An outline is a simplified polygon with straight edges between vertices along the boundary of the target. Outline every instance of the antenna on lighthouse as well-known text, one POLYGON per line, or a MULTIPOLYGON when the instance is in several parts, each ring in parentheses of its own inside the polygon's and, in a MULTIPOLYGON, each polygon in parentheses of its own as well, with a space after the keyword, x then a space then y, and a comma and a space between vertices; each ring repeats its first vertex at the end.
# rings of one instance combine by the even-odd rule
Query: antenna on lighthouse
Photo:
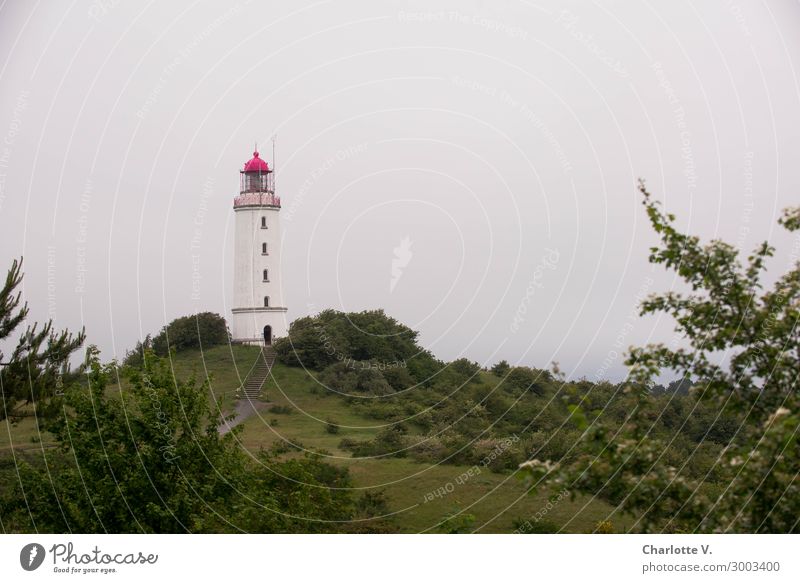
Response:
POLYGON ((273 179, 273 190, 276 191, 275 179, 276 173, 275 150, 276 152, 276 139, 277 135, 273 134, 271 138, 272 142, 272 157, 273 179))

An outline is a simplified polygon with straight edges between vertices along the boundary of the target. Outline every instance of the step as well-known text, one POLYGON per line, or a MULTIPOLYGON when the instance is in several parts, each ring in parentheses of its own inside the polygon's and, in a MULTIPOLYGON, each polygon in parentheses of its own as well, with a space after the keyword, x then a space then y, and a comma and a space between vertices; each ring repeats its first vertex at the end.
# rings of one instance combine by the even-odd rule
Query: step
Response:
POLYGON ((276 359, 277 355, 271 346, 262 347, 262 349, 259 360, 255 363, 241 389, 242 398, 251 399, 255 399, 260 396, 262 387, 268 377, 276 359))

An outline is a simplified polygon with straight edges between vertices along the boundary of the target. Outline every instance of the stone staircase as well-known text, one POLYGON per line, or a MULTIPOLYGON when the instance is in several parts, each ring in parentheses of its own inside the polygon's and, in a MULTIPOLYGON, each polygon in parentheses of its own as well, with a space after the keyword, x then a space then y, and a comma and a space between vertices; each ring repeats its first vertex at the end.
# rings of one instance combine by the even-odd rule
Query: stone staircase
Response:
POLYGON ((263 346, 259 356, 243 385, 240 398, 248 400, 256 400, 260 395, 262 387, 269 375, 276 358, 276 353, 271 345, 263 346))

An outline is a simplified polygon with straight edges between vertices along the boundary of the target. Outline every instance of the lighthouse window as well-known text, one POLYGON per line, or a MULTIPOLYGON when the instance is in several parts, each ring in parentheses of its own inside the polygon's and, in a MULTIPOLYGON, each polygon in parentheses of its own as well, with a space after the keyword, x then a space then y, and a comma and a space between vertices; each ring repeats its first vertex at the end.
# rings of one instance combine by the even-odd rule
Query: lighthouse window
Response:
POLYGON ((267 243, 262 243, 262 255, 266 255, 268 254, 268 250, 267 243))
POLYGON ((268 273, 268 269, 264 269, 263 272, 263 280, 264 282, 268 282, 269 280, 268 273))
POLYGON ((266 229, 267 227, 266 217, 262 215, 261 220, 261 227, 262 229, 266 229))
POLYGON ((269 296, 264 296, 264 307, 269 307, 269 296))

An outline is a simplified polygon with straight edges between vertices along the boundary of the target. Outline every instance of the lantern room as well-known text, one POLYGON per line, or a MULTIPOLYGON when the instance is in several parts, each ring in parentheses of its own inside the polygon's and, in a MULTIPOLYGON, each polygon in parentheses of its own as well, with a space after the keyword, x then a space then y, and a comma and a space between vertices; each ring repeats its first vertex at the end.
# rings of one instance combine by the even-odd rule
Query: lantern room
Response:
POLYGON ((240 171, 240 194, 251 193, 274 193, 274 181, 272 171, 266 161, 260 158, 259 151, 253 152, 253 158, 246 162, 242 171, 240 171))

